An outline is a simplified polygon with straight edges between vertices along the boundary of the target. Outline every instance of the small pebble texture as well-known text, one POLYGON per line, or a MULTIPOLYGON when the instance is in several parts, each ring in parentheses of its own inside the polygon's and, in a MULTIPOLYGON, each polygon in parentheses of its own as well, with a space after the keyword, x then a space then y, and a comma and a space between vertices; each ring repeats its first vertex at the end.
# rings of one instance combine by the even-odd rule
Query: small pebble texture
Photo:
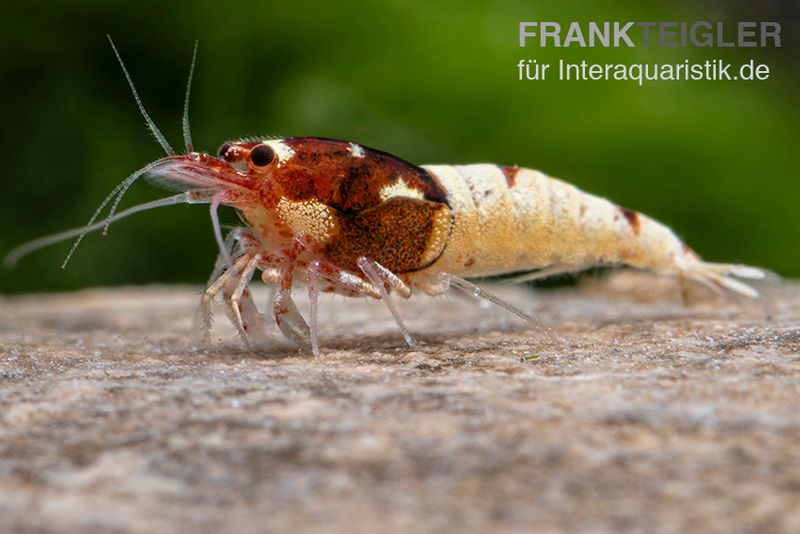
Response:
MULTIPOLYGON (((800 532, 800 284, 774 281, 761 285, 763 299, 722 298, 694 287, 688 306, 682 305, 677 282, 630 271, 565 288, 533 291, 524 287, 490 286, 498 294, 542 319, 554 335, 527 326, 496 307, 459 294, 436 298, 416 296, 399 307, 419 345, 406 347, 387 310, 379 302, 329 296, 321 301, 322 359, 280 345, 249 350, 241 344, 218 305, 212 346, 199 346, 191 337, 199 287, 149 287, 87 290, 75 293, 0 298, 0 531, 69 532, 575 532, 800 532)), ((256 288, 258 303, 264 307, 269 291, 256 288)))

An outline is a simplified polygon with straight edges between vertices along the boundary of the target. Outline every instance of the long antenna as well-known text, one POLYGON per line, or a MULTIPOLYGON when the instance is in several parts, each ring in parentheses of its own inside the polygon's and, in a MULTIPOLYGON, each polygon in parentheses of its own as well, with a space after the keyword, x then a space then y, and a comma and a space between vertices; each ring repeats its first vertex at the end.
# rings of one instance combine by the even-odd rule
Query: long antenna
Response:
POLYGON ((149 129, 158 142, 169 156, 175 155, 175 151, 169 144, 164 136, 152 120, 146 111, 130 76, 118 51, 109 35, 106 35, 118 60, 130 87, 138 107, 146 122, 149 129))
MULTIPOLYGON (((17 247, 8 253, 4 259, 4 265, 7 269, 11 268, 23 257, 38 249, 104 228, 106 220, 82 227, 64 231, 32 240, 17 247)), ((184 203, 197 203, 197 200, 190 200, 186 192, 160 199, 134 206, 116 214, 112 218, 112 223, 139 212, 160 207, 184 203)))
POLYGON ((186 89, 184 105, 182 123, 183 135, 185 147, 187 153, 193 152, 193 145, 191 137, 189 121, 189 109, 190 93, 199 41, 196 39, 194 47, 191 65, 186 89))
MULTIPOLYGON (((108 203, 121 191, 125 191, 129 188, 131 184, 148 171, 164 162, 164 157, 162 159, 155 161, 136 171, 116 186, 106 197, 93 214, 89 221, 77 238, 65 259, 61 267, 64 269, 85 235, 90 231, 89 228, 93 228, 95 221, 108 203)), ((113 215, 113 212, 104 224, 105 230, 110 224, 110 220, 113 215)), ((114 204, 118 203, 117 199, 114 204)))

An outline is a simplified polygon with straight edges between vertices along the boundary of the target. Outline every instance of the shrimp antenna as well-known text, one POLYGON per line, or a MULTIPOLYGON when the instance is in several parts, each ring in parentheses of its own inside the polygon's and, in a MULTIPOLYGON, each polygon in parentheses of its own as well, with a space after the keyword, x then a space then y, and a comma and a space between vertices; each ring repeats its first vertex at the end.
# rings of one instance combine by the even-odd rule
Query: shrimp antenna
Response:
MULTIPOLYGON (((141 176, 150 170, 164 162, 166 158, 162 158, 149 164, 142 168, 136 171, 121 182, 109 193, 100 205, 95 211, 85 227, 78 235, 76 240, 65 259, 61 267, 65 268, 70 259, 85 235, 90 232, 94 225, 95 221, 105 207, 118 193, 122 194, 141 176)), ((113 210, 103 224, 105 232, 110 224, 113 217, 113 210)), ((114 209, 122 198, 118 196, 114 203, 114 209)))
MULTIPOLYGON (((8 253, 4 259, 4 266, 8 269, 13 268, 20 259, 37 250, 56 243, 78 236, 82 236, 105 227, 106 220, 94 223, 82 228, 77 228, 64 231, 32 240, 17 247, 8 253)), ((187 193, 181 193, 176 195, 152 201, 134 206, 114 215, 110 221, 114 222, 140 212, 160 207, 186 203, 197 203, 198 201, 189 197, 187 193)))
POLYGON ((131 78, 117 49, 112 40, 110 35, 106 35, 109 41, 121 67, 127 80, 139 109, 145 120, 150 131, 167 154, 171 156, 176 154, 174 150, 152 120, 146 111, 131 78))
POLYGON ((186 153, 189 153, 193 151, 193 145, 191 137, 189 119, 189 107, 190 93, 193 77, 198 46, 198 39, 195 42, 191 64, 189 75, 186 88, 183 111, 182 124, 183 135, 186 153))

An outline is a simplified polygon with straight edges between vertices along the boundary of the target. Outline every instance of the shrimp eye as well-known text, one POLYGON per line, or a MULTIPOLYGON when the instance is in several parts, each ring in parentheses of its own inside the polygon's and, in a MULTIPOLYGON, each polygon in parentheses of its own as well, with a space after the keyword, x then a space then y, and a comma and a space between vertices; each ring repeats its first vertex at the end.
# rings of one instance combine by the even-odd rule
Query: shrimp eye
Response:
POLYGON ((220 158, 224 159, 226 154, 231 147, 230 143, 226 142, 219 147, 219 148, 217 152, 217 157, 220 158))
POLYGON ((271 163, 275 156, 274 152, 269 146, 262 144, 253 148, 250 152, 250 159, 254 166, 261 167, 265 166, 271 163))

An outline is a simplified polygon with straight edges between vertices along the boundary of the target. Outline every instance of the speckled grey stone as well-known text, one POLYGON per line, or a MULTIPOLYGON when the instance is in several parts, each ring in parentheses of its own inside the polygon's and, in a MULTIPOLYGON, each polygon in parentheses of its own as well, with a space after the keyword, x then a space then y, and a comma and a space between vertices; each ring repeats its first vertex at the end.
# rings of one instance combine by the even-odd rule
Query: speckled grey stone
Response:
MULTIPOLYGON (((496 289, 506 298, 543 319, 555 339, 468 298, 415 298, 400 307, 420 345, 408 349, 381 303, 330 297, 322 301, 322 358, 318 361, 283 346, 245 351, 220 312, 212 347, 196 347, 190 337, 199 289, 178 287, 126 288, 0 299, 0 530, 112 532, 185 531, 209 532, 302 531, 392 532, 513 531, 800 531, 800 285, 772 282, 760 301, 723 300, 696 290, 689 307, 681 306, 675 282, 631 272, 561 290, 496 289)), ((266 291, 258 290, 259 303, 266 303, 266 291)))

